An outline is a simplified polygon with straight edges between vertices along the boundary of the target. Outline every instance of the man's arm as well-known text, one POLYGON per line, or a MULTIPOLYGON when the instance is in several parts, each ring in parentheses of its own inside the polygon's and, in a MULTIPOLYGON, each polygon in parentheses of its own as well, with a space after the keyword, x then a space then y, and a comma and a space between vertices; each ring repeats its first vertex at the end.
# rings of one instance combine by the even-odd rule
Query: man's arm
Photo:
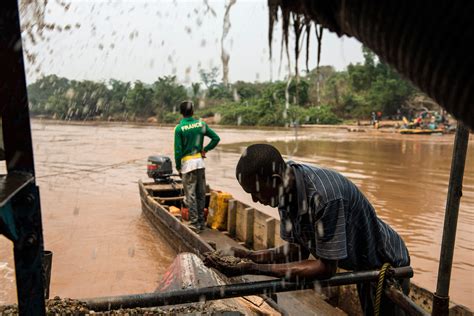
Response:
POLYGON ((250 274, 271 276, 279 278, 284 278, 295 281, 322 279, 330 278, 335 275, 337 267, 338 261, 322 259, 310 260, 305 260, 287 263, 273 264, 261 264, 253 262, 245 262, 243 261, 233 266, 223 263, 209 255, 204 260, 206 265, 217 269, 228 276, 233 276, 250 274))
POLYGON ((182 142, 181 131, 178 125, 175 127, 174 138, 174 149, 175 163, 177 171, 180 172, 181 168, 182 150, 182 142))
POLYGON ((266 275, 280 278, 284 277, 291 280, 299 279, 297 280, 306 279, 312 280, 315 279, 324 279, 332 277, 336 273, 337 265, 337 261, 321 259, 315 260, 306 260, 295 262, 280 264, 260 264, 254 263, 249 265, 248 269, 243 269, 242 274, 253 274, 266 275))
POLYGON ((309 253, 306 249, 301 247, 298 244, 288 243, 281 246, 273 248, 256 251, 250 251, 245 249, 231 248, 233 255, 237 257, 246 258, 252 260, 253 262, 265 264, 266 263, 285 263, 304 260, 309 257, 309 253))
POLYGON ((220 140, 220 138, 205 122, 206 129, 205 136, 207 136, 212 139, 211 140, 208 145, 205 146, 203 150, 205 151, 203 152, 207 152, 211 150, 216 147, 220 140))

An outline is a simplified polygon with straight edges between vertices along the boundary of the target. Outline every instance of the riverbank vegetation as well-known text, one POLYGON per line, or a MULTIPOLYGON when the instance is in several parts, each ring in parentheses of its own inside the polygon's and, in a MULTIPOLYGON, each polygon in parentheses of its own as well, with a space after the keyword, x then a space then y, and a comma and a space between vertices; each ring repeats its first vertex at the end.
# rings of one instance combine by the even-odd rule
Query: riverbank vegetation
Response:
POLYGON ((175 123, 181 118, 176 108, 182 100, 191 99, 195 102, 198 116, 218 124, 256 126, 280 126, 292 124, 336 124, 348 119, 369 119, 371 112, 382 112, 385 117, 400 115, 420 94, 410 83, 404 80, 388 66, 378 61, 373 53, 363 47, 364 63, 350 64, 345 71, 337 71, 331 66, 323 66, 286 81, 264 82, 248 82, 238 81, 227 86, 220 82, 218 68, 213 68, 209 71, 200 70, 201 81, 186 86, 178 82, 176 76, 164 76, 149 84, 140 81, 126 82, 112 79, 107 82, 79 81, 51 75, 43 77, 28 86, 30 108, 33 115, 65 120, 154 121, 161 123, 175 123))

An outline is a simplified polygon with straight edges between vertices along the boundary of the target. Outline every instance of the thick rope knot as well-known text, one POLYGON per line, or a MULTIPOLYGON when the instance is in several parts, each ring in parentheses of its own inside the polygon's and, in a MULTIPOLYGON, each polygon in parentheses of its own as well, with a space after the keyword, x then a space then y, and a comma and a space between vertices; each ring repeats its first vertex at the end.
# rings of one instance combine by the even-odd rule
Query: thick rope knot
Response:
POLYGON ((380 311, 380 307, 382 292, 383 290, 386 273, 388 268, 392 266, 388 263, 384 263, 381 269, 380 269, 377 286, 376 290, 376 294, 374 308, 374 314, 375 316, 379 316, 380 311))

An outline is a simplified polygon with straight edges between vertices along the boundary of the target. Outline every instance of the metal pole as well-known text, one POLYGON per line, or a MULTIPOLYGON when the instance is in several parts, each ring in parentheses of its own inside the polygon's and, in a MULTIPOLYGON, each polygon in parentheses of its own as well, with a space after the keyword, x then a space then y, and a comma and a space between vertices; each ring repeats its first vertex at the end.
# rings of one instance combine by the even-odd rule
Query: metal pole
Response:
POLYGON ((9 212, 14 220, 10 230, 15 232, 18 237, 13 240, 13 247, 19 311, 19 315, 45 315, 44 286, 44 280, 42 270, 43 238, 39 190, 34 179, 35 173, 26 81, 21 35, 18 0, 2 0, 0 4, 0 109, 6 165, 8 173, 0 184, 0 193, 12 192, 6 196, 2 195, 1 204, 8 208, 7 210, 0 205, 0 212, 9 212), (15 186, 15 180, 24 179, 22 184, 15 186))
POLYGON ((469 135, 469 130, 462 124, 458 122, 455 139, 448 192, 441 248, 438 275, 437 288, 433 298, 433 304, 432 315, 448 315, 449 311, 449 290, 452 265, 459 209, 460 200, 462 195, 462 186, 469 135))
MULTIPOLYGON (((283 279, 216 286, 194 289, 189 289, 173 291, 162 293, 147 293, 132 295, 109 297, 82 299, 87 305, 90 310, 97 311, 104 311, 122 308, 151 307, 180 304, 203 301, 262 294, 268 295, 272 293, 314 288, 316 284, 321 287, 335 286, 339 285, 375 281, 379 278, 379 270, 368 271, 341 273, 329 279, 317 281, 305 282, 288 282, 283 279)), ((414 275, 411 267, 390 268, 390 276, 398 278, 410 278, 414 275)))

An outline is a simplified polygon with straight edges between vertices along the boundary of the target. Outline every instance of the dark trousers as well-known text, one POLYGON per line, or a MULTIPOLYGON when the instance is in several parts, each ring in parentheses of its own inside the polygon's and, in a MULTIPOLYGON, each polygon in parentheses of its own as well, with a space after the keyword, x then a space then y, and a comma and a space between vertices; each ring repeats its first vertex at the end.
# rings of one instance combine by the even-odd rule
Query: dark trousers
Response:
POLYGON ((205 223, 204 218, 205 198, 206 190, 205 169, 197 169, 183 174, 182 175, 183 186, 185 194, 185 198, 184 202, 186 206, 189 210, 189 218, 190 224, 197 228, 204 228, 205 223))
MULTIPOLYGON (((365 316, 370 316, 374 315, 374 308, 376 293, 377 282, 373 282, 371 283, 361 283, 357 284, 357 288, 360 301, 363 312, 365 316)), ((382 293, 379 316, 404 316, 407 314, 399 306, 394 303, 382 293)), ((402 279, 398 281, 401 286, 402 291, 405 295, 409 294, 410 279, 402 279)))

